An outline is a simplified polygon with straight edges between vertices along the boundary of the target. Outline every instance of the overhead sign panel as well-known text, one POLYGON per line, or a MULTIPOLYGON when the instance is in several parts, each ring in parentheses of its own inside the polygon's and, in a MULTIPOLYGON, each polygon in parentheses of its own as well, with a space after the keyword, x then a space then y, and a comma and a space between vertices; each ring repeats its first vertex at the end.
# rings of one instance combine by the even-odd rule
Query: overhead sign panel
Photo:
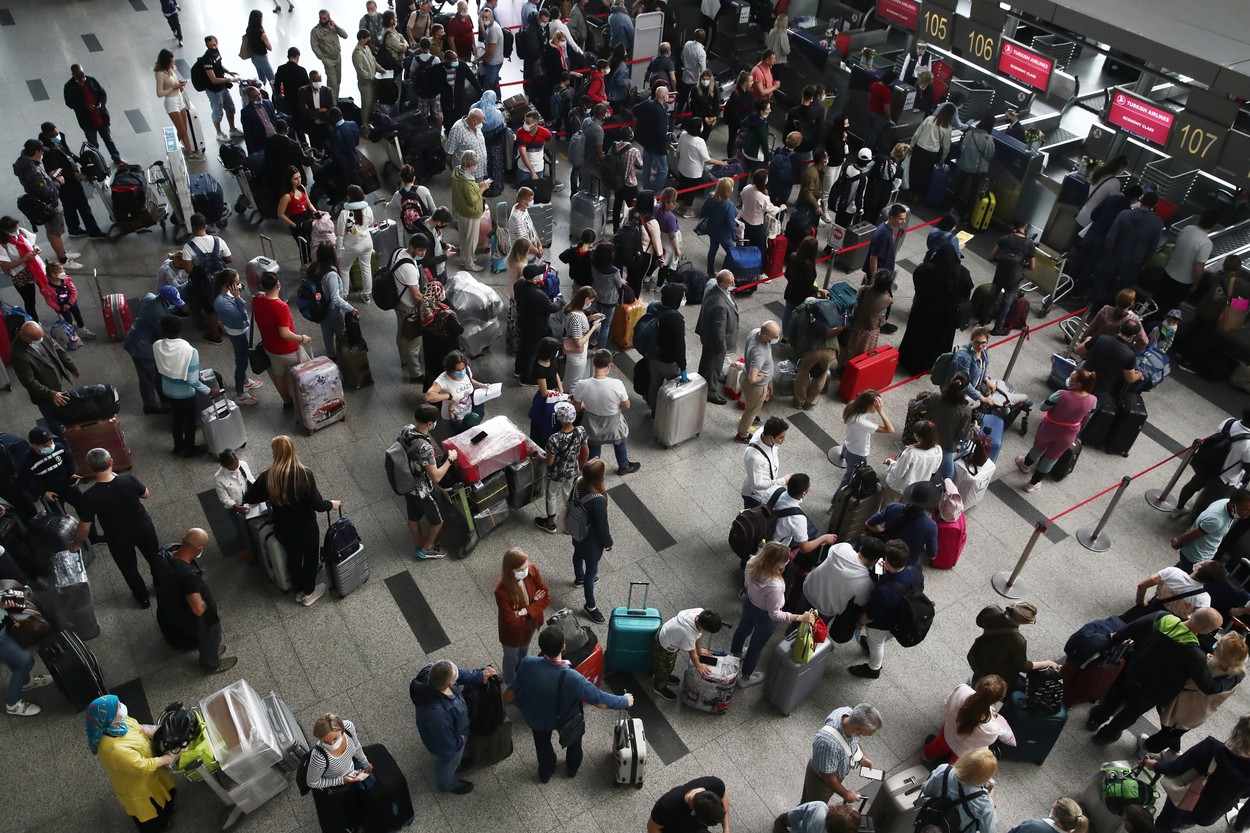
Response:
POLYGON ((876 8, 878 17, 885 22, 898 26, 912 32, 917 32, 920 8, 919 0, 877 0, 876 8))
POLYGON ((1039 90, 1043 94, 1047 92, 1054 63, 1051 59, 1014 41, 1003 38, 999 53, 998 64, 999 71, 1016 81, 1039 90))
POLYGON ((1107 117, 1108 122, 1139 138, 1146 140, 1163 147, 1167 147, 1176 117, 1174 112, 1144 98, 1116 89, 1112 95, 1107 117))

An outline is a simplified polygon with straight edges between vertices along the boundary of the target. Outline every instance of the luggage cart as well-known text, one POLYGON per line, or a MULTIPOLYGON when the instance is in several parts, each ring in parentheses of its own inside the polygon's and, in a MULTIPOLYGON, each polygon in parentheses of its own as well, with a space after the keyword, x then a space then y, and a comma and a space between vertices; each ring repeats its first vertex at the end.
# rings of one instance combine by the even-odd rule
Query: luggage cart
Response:
MULTIPOLYGON (((1066 256, 1037 241, 1034 235, 1036 246, 1036 266, 1028 273, 1028 279, 1021 285, 1024 291, 1037 291, 1043 294, 1041 313, 1044 317, 1054 303, 1072 291, 1074 284, 1073 279, 1064 273, 1067 260, 1066 256)), ((1068 332, 1064 322, 1061 326, 1068 332)))

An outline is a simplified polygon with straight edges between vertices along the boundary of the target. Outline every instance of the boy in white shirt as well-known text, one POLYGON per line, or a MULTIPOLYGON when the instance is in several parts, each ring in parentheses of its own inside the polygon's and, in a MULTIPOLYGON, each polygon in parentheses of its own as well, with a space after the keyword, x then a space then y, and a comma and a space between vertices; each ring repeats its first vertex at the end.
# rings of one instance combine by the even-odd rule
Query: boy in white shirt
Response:
POLYGON ((677 695, 669 686, 679 680, 673 675, 679 651, 687 651, 692 665, 699 674, 706 677, 711 673, 699 657, 710 655, 710 651, 702 646, 703 636, 718 633, 722 626, 720 615, 709 609, 693 608, 680 611, 677 615, 664 623, 656 635, 652 655, 653 688, 656 693, 670 701, 676 701, 677 695))

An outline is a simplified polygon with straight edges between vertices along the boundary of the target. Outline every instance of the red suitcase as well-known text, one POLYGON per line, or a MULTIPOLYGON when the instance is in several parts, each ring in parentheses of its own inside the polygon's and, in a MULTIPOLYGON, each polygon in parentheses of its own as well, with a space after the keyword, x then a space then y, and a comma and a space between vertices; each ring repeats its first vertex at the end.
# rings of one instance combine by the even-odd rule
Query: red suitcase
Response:
POLYGON ((768 241, 764 265, 764 270, 767 277, 771 279, 778 278, 785 272, 785 260, 788 244, 788 240, 784 234, 779 234, 768 241))
POLYGON ((74 425, 65 425, 64 430, 68 446, 80 473, 89 473, 90 469, 86 463, 86 454, 94 448, 104 448, 112 455, 114 471, 125 471, 132 468, 131 452, 126 443, 125 436, 117 416, 74 425))
POLYGON ((570 662, 576 671, 581 674, 597 687, 601 687, 604 664, 604 647, 596 642, 588 655, 583 659, 574 657, 581 660, 574 664, 571 658, 570 662))
POLYGON ((892 346, 887 345, 870 350, 850 360, 846 365, 839 388, 839 394, 845 401, 850 402, 861 392, 872 389, 880 390, 892 381, 899 362, 898 351, 892 346))
POLYGON ((98 274, 94 275, 106 331, 110 341, 121 342, 124 338, 132 323, 131 313, 124 295, 115 293, 106 295, 102 292, 98 274))
POLYGON ((525 459, 527 455, 528 437, 506 417, 498 416, 486 420, 479 425, 444 441, 443 445, 446 450, 456 449, 459 455, 453 464, 462 482, 472 484, 525 459))
POLYGON ((966 522, 965 515, 961 513, 956 522, 948 522, 937 519, 938 533, 937 555, 931 562, 930 566, 941 569, 949 569, 954 567, 962 553, 967 540, 966 522))
POLYGON ((1075 663, 1067 662, 1061 666, 1060 675, 1064 685, 1064 699, 1065 705, 1071 706, 1083 703, 1093 703, 1103 699, 1118 677, 1125 663, 1125 659, 1120 659, 1115 665, 1093 665, 1083 668, 1075 663))
POLYGON ((0 326, 0 360, 6 365, 10 364, 11 344, 8 334, 7 326, 0 326))
POLYGON ((1028 300, 1020 293, 1009 309, 1008 313, 1004 320, 1004 328, 1009 331, 1023 328, 1026 324, 1031 308, 1028 300))

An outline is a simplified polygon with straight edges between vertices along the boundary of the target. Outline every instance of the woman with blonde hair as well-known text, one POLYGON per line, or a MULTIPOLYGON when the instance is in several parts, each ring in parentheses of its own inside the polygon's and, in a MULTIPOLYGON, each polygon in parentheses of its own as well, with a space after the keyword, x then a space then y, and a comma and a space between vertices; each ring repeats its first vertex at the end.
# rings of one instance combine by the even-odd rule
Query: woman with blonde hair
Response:
MULTIPOLYGON (((942 798, 958 803, 957 811, 960 819, 958 830, 962 833, 995 833, 996 819, 993 797, 994 786, 992 780, 997 771, 997 758, 987 747, 965 753, 953 764, 942 764, 934 770, 921 788, 921 799, 935 799, 942 798)), ((924 801, 920 806, 921 816, 925 814, 924 806, 930 802, 924 801)))
POLYGON ((174 55, 169 49, 160 49, 153 69, 155 78, 157 96, 162 100, 164 108, 176 130, 179 141, 189 161, 204 161, 204 154, 194 150, 187 133, 188 117, 188 104, 185 92, 187 81, 180 76, 175 66, 174 55))
POLYGON ((734 193, 734 179, 727 177, 723 177, 718 180, 711 197, 705 200, 700 209, 700 216, 704 222, 708 245, 707 275, 715 275, 715 256, 718 247, 723 248, 727 255, 734 247, 734 237, 738 211, 732 198, 734 193))
POLYGON ((503 554, 500 577, 497 581, 494 593, 498 611, 498 631, 503 653, 502 675, 506 684, 511 685, 518 664, 527 654, 532 637, 545 621, 545 612, 551 601, 549 590, 538 569, 523 549, 512 547, 503 554))
MULTIPOLYGON (((1146 752, 1158 754, 1169 748, 1174 752, 1179 752, 1181 739, 1185 733, 1204 724, 1234 692, 1236 687, 1212 696, 1201 692, 1191 679, 1172 702, 1160 711, 1161 730, 1142 740, 1141 749, 1146 752)), ((1229 632, 1219 640, 1212 655, 1208 659, 1208 667, 1213 677, 1244 677, 1248 651, 1244 638, 1236 632, 1229 632)))
POLYGON ((362 790, 351 788, 365 781, 374 768, 368 759, 359 740, 354 723, 332 713, 326 713, 316 719, 312 727, 312 734, 317 740, 309 754, 305 784, 312 791, 322 833, 336 833, 340 831, 357 829, 365 820, 365 809, 362 798, 362 790))
POLYGON ((1085 816, 1081 807, 1074 799, 1063 797, 1055 801, 1047 818, 1026 820, 1009 831, 1009 833, 1089 833, 1089 819, 1085 816))
POLYGON ((754 671, 764 649, 779 623, 814 622, 815 612, 811 610, 802 614, 789 613, 782 609, 785 602, 785 584, 783 573, 790 560, 790 549, 784 544, 772 540, 747 562, 744 576, 745 590, 741 617, 732 637, 731 650, 734 656, 742 657, 739 681, 741 687, 751 687, 763 681, 764 673, 754 671))
POLYGON ((786 65, 791 48, 789 33, 789 19, 787 15, 781 14, 776 16, 773 28, 765 36, 765 48, 773 51, 775 55, 775 65, 786 65))
POLYGON ((958 685, 947 698, 944 707, 944 724, 938 735, 927 737, 922 754, 924 761, 932 763, 952 763, 964 755, 977 749, 987 749, 996 741, 1011 746, 1016 745, 1014 733, 999 713, 1008 689, 1006 682, 997 675, 990 674, 978 679, 975 689, 965 684, 958 685))
MULTIPOLYGON (((286 435, 279 435, 271 440, 272 465, 259 475, 245 493, 243 502, 249 505, 267 503, 275 535, 285 552, 287 578, 296 591, 296 601, 305 606, 310 606, 325 594, 326 584, 316 582, 320 565, 320 532, 317 513, 341 509, 341 501, 325 499, 319 491, 313 473, 300 463, 292 438, 286 435)), ((279 569, 283 565, 270 565, 279 569)))
POLYGON ((515 294, 515 284, 522 275, 525 267, 530 263, 530 243, 528 239, 522 238, 513 241, 505 261, 506 283, 508 287, 509 303, 506 321, 506 348, 508 355, 515 355, 519 346, 520 335, 517 326, 517 308, 515 294))

